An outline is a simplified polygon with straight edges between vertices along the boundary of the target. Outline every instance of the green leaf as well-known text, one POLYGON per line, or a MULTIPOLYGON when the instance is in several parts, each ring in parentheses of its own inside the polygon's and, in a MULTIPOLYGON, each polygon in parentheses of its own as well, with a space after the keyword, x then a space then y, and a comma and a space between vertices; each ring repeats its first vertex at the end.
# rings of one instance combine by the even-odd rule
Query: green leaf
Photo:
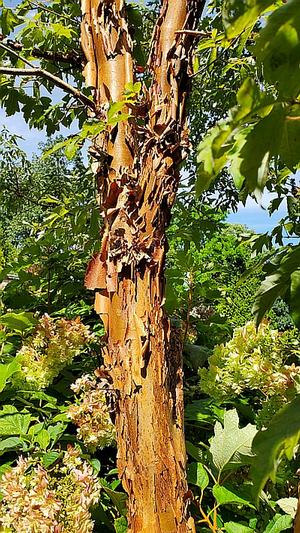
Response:
POLYGON ((225 121, 221 121, 218 125, 211 129, 200 144, 197 159, 199 166, 197 170, 196 195, 198 198, 202 193, 202 192, 208 189, 226 164, 228 159, 228 153, 232 146, 231 139, 234 127, 234 123, 229 123, 225 121))
POLYGON ((0 20, 0 26, 1 32, 4 36, 8 36, 15 28, 17 26, 23 23, 23 19, 17 16, 17 14, 12 9, 3 7, 2 9, 1 7, 0 20))
POLYGON ((227 37, 231 39, 243 33, 247 28, 251 28, 264 10, 271 6, 274 2, 274 0, 225 0, 223 7, 223 22, 227 37))
POLYGON ((45 467, 46 468, 47 468, 53 464, 55 462, 61 457, 62 457, 62 452, 51 451, 44 454, 43 454, 42 458, 42 462, 45 467))
POLYGON ((98 475, 101 469, 101 464, 98 458, 93 458, 89 461, 92 466, 95 473, 98 475))
POLYGON ((103 479, 101 479, 102 488, 110 498, 113 503, 116 507, 121 515, 126 516, 127 512, 127 495, 124 493, 112 490, 111 488, 107 486, 107 482, 103 479))
POLYGON ((207 472, 203 464, 199 463, 192 463, 188 465, 187 472, 188 482, 199 487, 203 490, 208 486, 209 482, 209 477, 207 472))
POLYGON ((287 3, 273 12, 268 18, 266 26, 261 30, 260 35, 256 44, 254 53, 263 66, 265 79, 278 87, 280 95, 286 98, 296 98, 300 90, 300 72, 299 68, 300 54, 300 23, 299 0, 291 0, 287 3))
POLYGON ((205 422, 210 424, 214 424, 216 420, 223 421, 224 415, 224 409, 221 408, 215 405, 209 400, 196 400, 186 406, 185 413, 185 419, 188 420, 201 422, 205 422))
POLYGON ((286 248, 277 255, 269 265, 269 273, 262 282, 256 294, 252 311, 255 317, 257 325, 259 324, 268 310, 270 309, 277 298, 284 295, 289 292, 289 301, 293 318, 294 318, 297 325, 299 318, 299 274, 298 276, 300 261, 300 246, 296 245, 292 247, 286 248))
POLYGON ((285 120, 283 126, 282 139, 279 152, 280 157, 289 169, 293 170, 298 165, 300 158, 299 154, 300 146, 300 114, 299 105, 295 105, 290 107, 286 111, 285 120))
POLYGON ((65 156, 66 154, 67 159, 72 160, 75 156, 82 145, 81 140, 76 137, 76 138, 71 141, 67 144, 65 146, 65 156))
POLYGON ((290 297, 289 299, 290 303, 290 312, 293 320, 296 326, 300 329, 300 270, 297 270, 291 274, 290 297))
POLYGON ((184 344, 184 353, 188 362, 193 370, 197 371, 198 369, 206 363, 210 354, 210 350, 207 347, 193 344, 184 344))
POLYGON ((249 191, 255 195, 258 200, 261 198, 266 182, 269 166, 269 162, 272 156, 278 153, 282 136, 285 118, 284 108, 280 105, 275 107, 268 115, 257 122, 248 132, 244 139, 244 143, 239 153, 239 174, 244 177, 249 191), (276 130, 276 135, 273 134, 276 130))
POLYGON ((38 321, 34 316, 33 313, 27 312, 21 312, 19 313, 11 312, 0 316, 0 323, 7 327, 9 329, 16 332, 21 333, 28 332, 32 329, 37 325, 38 321))
POLYGON ((272 519, 263 533, 280 533, 285 530, 290 529, 293 521, 292 517, 288 515, 282 515, 276 514, 274 518, 272 519))
POLYGON ((255 455, 250 472, 253 482, 253 492, 257 502, 262 489, 269 478, 274 478, 280 453, 283 449, 286 441, 299 435, 300 429, 300 419, 299 415, 300 409, 300 396, 298 396, 284 407, 273 417, 269 426, 266 430, 262 430, 258 432, 253 441, 253 445, 252 450, 255 455))
POLYGON ((0 364, 0 392, 2 392, 6 386, 7 382, 12 375, 17 372, 20 371, 21 367, 20 362, 19 364, 15 358, 13 361, 7 364, 0 364))
POLYGON ((280 272, 267 276, 262 282, 255 296, 254 304, 252 310, 253 316, 254 314, 256 320, 256 324, 259 325, 266 313, 272 306, 275 301, 279 296, 283 296, 287 289, 287 284, 288 280, 284 278, 280 272))
POLYGON ((35 440, 43 450, 46 450, 50 443, 50 436, 47 430, 46 429, 42 429, 37 435, 35 440))
POLYGON ((19 414, 13 413, 11 414, 6 414, 0 418, 0 435, 3 436, 23 435, 27 433, 31 420, 31 414, 19 414))
POLYGON ((292 497, 288 497, 290 498, 282 498, 276 501, 276 504, 287 514, 295 518, 298 504, 298 498, 292 497))
POLYGON ((257 431, 255 426, 250 424, 240 430, 239 425, 239 418, 236 409, 225 412, 224 417, 224 428, 219 421, 215 425, 214 436, 211 440, 210 449, 213 459, 214 464, 220 473, 225 467, 229 468, 234 465, 241 464, 245 464, 245 456, 252 456, 251 447, 253 439, 257 431))
POLYGON ((65 24, 53 23, 52 22, 51 27, 56 35, 56 37, 65 37, 69 40, 72 36, 73 30, 70 28, 66 27, 66 25, 65 24))
POLYGON ((52 442, 52 446, 58 441, 65 431, 67 426, 67 424, 65 424, 62 422, 58 422, 57 424, 48 426, 48 429, 47 429, 50 439, 52 442))
POLYGON ((111 104, 110 105, 109 109, 107 114, 108 122, 117 114, 123 109, 125 105, 125 101, 121 101, 119 102, 115 102, 111 104))
POLYGON ((0 441, 0 455, 9 451, 20 448, 23 444, 23 440, 21 438, 17 437, 11 437, 0 441))
POLYGON ((125 517, 121 517, 114 520, 114 526, 116 533, 126 533, 128 529, 127 521, 125 517))
POLYGON ((195 446, 195 445, 188 441, 186 441, 186 450, 189 455, 198 462, 200 462, 202 459, 203 461, 203 451, 202 449, 195 446))
POLYGON ((9 462, 7 463, 3 463, 5 464, 0 465, 0 480, 4 474, 11 469, 11 464, 13 463, 9 462))
POLYGON ((253 504, 244 498, 233 492, 233 489, 229 489, 225 487, 218 484, 216 484, 213 488, 213 494, 218 504, 218 505, 233 504, 246 505, 252 508, 255 508, 253 504))
POLYGON ((224 524, 225 531, 228 533, 255 533, 253 529, 238 523, 232 522, 228 522, 224 524))

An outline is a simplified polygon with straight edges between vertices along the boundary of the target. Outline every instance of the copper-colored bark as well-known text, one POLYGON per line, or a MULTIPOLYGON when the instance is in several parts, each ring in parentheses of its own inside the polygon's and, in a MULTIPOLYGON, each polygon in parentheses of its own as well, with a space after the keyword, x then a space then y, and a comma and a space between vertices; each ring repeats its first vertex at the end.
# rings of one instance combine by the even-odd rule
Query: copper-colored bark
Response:
MULTIPOLYGON (((170 343, 170 326, 163 309, 164 293, 164 267, 166 248, 166 231, 179 180, 178 163, 182 160, 187 142, 185 123, 185 105, 191 49, 193 37, 177 30, 194 29, 203 8, 203 0, 164 0, 156 26, 149 63, 153 81, 149 91, 143 90, 148 110, 144 125, 137 128, 134 119, 120 123, 100 136, 94 146, 94 154, 102 161, 93 165, 98 177, 104 226, 101 253, 90 262, 86 278, 86 286, 97 291, 95 306, 105 325, 108 342, 105 364, 110 371, 119 398, 116 420, 118 440, 118 462, 119 474, 129 497, 128 520, 130 533, 186 533, 194 530, 193 521, 188 517, 185 471, 186 455, 184 441, 181 347, 170 343)), ((87 84, 93 88, 98 115, 105 118, 108 102, 121 100, 126 83, 133 81, 132 46, 126 26, 124 0, 82 0, 83 19, 82 32, 82 45, 87 61, 84 73, 87 84)))

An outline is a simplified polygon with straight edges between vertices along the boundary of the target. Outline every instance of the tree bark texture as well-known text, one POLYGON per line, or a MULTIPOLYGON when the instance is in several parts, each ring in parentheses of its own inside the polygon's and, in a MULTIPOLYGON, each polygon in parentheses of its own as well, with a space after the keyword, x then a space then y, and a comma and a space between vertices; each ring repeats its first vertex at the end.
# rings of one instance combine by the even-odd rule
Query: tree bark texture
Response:
MULTIPOLYGON (((128 496, 128 520, 130 533, 185 533, 194 531, 193 521, 188 515, 188 496, 185 472, 186 457, 183 423, 183 385, 182 381, 181 342, 170 338, 170 324, 164 313, 164 269, 166 249, 166 232, 179 181, 178 165, 182 160, 188 144, 185 108, 191 70, 192 35, 179 30, 194 30, 200 17, 204 2, 200 0, 163 0, 153 37, 153 43, 148 66, 152 81, 149 89, 142 87, 143 97, 133 110, 132 117, 109 128, 96 139, 93 148, 94 161, 93 168, 97 175, 101 208, 104 221, 101 252, 90 261, 86 276, 86 287, 96 290, 95 307, 104 322, 108 345, 105 355, 105 365, 111 374, 118 397, 116 419, 119 474, 128 496)), ((135 80, 131 38, 128 31, 124 0, 82 0, 82 46, 86 59, 84 74, 88 86, 93 88, 97 117, 105 120, 110 102, 122 101, 125 85, 135 80)))

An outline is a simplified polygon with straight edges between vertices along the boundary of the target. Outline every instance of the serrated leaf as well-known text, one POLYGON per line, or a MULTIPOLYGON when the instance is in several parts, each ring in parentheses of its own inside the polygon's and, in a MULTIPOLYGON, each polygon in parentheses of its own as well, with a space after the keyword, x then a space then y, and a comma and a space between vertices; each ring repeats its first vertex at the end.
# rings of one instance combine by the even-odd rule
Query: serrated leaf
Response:
POLYGON ((209 477, 207 472, 203 464, 199 463, 192 463, 188 465, 187 472, 188 483, 195 485, 199 487, 203 490, 208 486, 209 482, 209 477))
POLYGON ((70 28, 66 27, 66 25, 65 24, 53 23, 52 22, 51 27, 56 35, 56 36, 61 37, 65 37, 69 40, 72 36, 73 30, 70 28))
POLYGON ((218 484, 216 484, 213 488, 213 494, 219 506, 220 505, 231 504, 235 504, 246 505, 252 508, 255 508, 253 504, 244 498, 240 496, 231 490, 225 487, 218 484))
POLYGON ((8 451, 16 449, 22 447, 23 443, 22 439, 18 437, 10 437, 8 438, 0 441, 0 455, 7 452, 8 451))
POLYGON ((62 452, 51 451, 46 453, 42 455, 42 461, 43 465, 47 468, 53 464, 55 462, 61 457, 62 457, 62 452))
POLYGON ((224 526, 226 533, 255 533, 255 531, 251 528, 241 524, 233 522, 228 522, 224 524, 224 526))
POLYGON ((14 312, 10 312, 0 316, 0 323, 9 329, 15 331, 19 333, 23 333, 32 329, 37 325, 38 320, 34 317, 33 313, 27 312, 22 312, 18 313, 14 312))
POLYGON ((300 72, 299 68, 300 54, 300 23, 299 0, 290 0, 289 2, 274 11, 268 18, 267 24, 261 31, 255 47, 255 54, 260 62, 263 64, 265 79, 272 84, 276 84, 279 90, 280 95, 286 98, 296 98, 300 90, 300 72))
POLYGON ((252 456, 251 448, 253 439, 257 431, 255 426, 250 424, 240 430, 239 425, 239 418, 236 409, 225 412, 224 417, 224 428, 219 421, 215 425, 214 436, 211 440, 210 449, 214 464, 220 473, 225 467, 229 467, 232 465, 245 464, 245 456, 252 456))
POLYGON ((52 446, 58 441, 65 431, 67 426, 67 424, 65 424, 62 422, 58 422, 57 424, 48 426, 47 430, 50 438, 52 442, 52 446))
POLYGON ((223 7, 223 22, 227 37, 231 39, 240 35, 248 28, 252 28, 263 11, 269 7, 274 3, 274 0, 225 0, 223 7))
POLYGON ((278 153, 283 132, 285 117, 285 112, 282 106, 276 106, 268 115, 257 122, 254 127, 250 129, 248 133, 243 140, 243 145, 239 153, 239 159, 240 163, 239 170, 239 174, 244 177, 247 184, 247 189, 256 196, 257 199, 260 200, 265 186, 269 166, 269 162, 272 156, 278 153), (276 135, 272 134, 276 130, 276 135))
POLYGON ((0 436, 6 436, 23 435, 27 433, 31 420, 31 414, 13 414, 8 414, 0 418, 0 436))
POLYGON ((291 526, 293 521, 292 517, 288 515, 280 515, 276 514, 274 518, 272 519, 263 533, 280 533, 285 530, 290 529, 291 526))
POLYGON ((284 250, 284 253, 280 252, 274 259, 269 266, 270 273, 265 278, 262 282, 256 294, 252 311, 255 317, 257 325, 259 324, 267 311, 271 308, 276 299, 280 296, 284 296, 289 291, 290 304, 295 320, 298 320, 299 313, 298 309, 299 305, 298 301, 299 291, 299 279, 298 275, 300 262, 300 246, 296 245, 284 250), (291 291, 292 279, 293 281, 293 287, 291 291))
POLYGON ((18 16, 12 9, 4 7, 1 7, 0 20, 0 26, 1 32, 4 36, 8 36, 15 27, 23 23, 23 19, 19 17, 18 16))
POLYGON ((250 471, 253 482, 253 491, 256 501, 258 501, 259 496, 265 484, 270 477, 274 478, 278 462, 279 453, 283 450, 284 444, 289 438, 298 437, 300 430, 300 420, 299 416, 300 408, 300 396, 298 396, 284 407, 273 417, 269 426, 266 430, 262 430, 258 432, 253 441, 252 449, 255 456, 250 471))

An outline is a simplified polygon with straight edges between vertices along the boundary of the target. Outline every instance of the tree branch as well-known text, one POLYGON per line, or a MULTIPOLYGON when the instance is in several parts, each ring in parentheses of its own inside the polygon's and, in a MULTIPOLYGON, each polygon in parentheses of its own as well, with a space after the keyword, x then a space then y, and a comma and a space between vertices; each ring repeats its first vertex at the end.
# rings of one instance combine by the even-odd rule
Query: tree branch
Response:
POLYGON ((24 68, 0 67, 0 74, 3 74, 17 76, 34 76, 41 77, 53 82, 56 86, 73 95, 76 99, 80 101, 86 106, 95 111, 95 106, 92 100, 91 100, 85 95, 83 93, 60 78, 40 68, 32 68, 28 69, 24 68))
MULTIPOLYGON (((83 62, 84 60, 83 55, 81 55, 74 50, 64 53, 55 51, 43 50, 36 47, 30 50, 30 55, 37 58, 44 59, 49 61, 67 63, 75 67, 82 67, 83 62)), ((20 42, 13 40, 7 40, 3 41, 4 36, 0 36, 0 41, 9 48, 9 52, 13 51, 19 53, 23 50, 23 46, 20 42)))
POLYGON ((38 67, 34 67, 31 62, 30 62, 16 51, 11 49, 6 45, 0 41, 0 48, 5 50, 12 55, 16 57, 25 64, 29 66, 29 69, 23 68, 4 67, 0 67, 0 73, 9 75, 20 76, 38 76, 47 79, 63 90, 73 95, 76 99, 80 101, 94 111, 95 111, 95 106, 94 102, 85 95, 83 93, 60 78, 51 73, 50 72, 38 67))

